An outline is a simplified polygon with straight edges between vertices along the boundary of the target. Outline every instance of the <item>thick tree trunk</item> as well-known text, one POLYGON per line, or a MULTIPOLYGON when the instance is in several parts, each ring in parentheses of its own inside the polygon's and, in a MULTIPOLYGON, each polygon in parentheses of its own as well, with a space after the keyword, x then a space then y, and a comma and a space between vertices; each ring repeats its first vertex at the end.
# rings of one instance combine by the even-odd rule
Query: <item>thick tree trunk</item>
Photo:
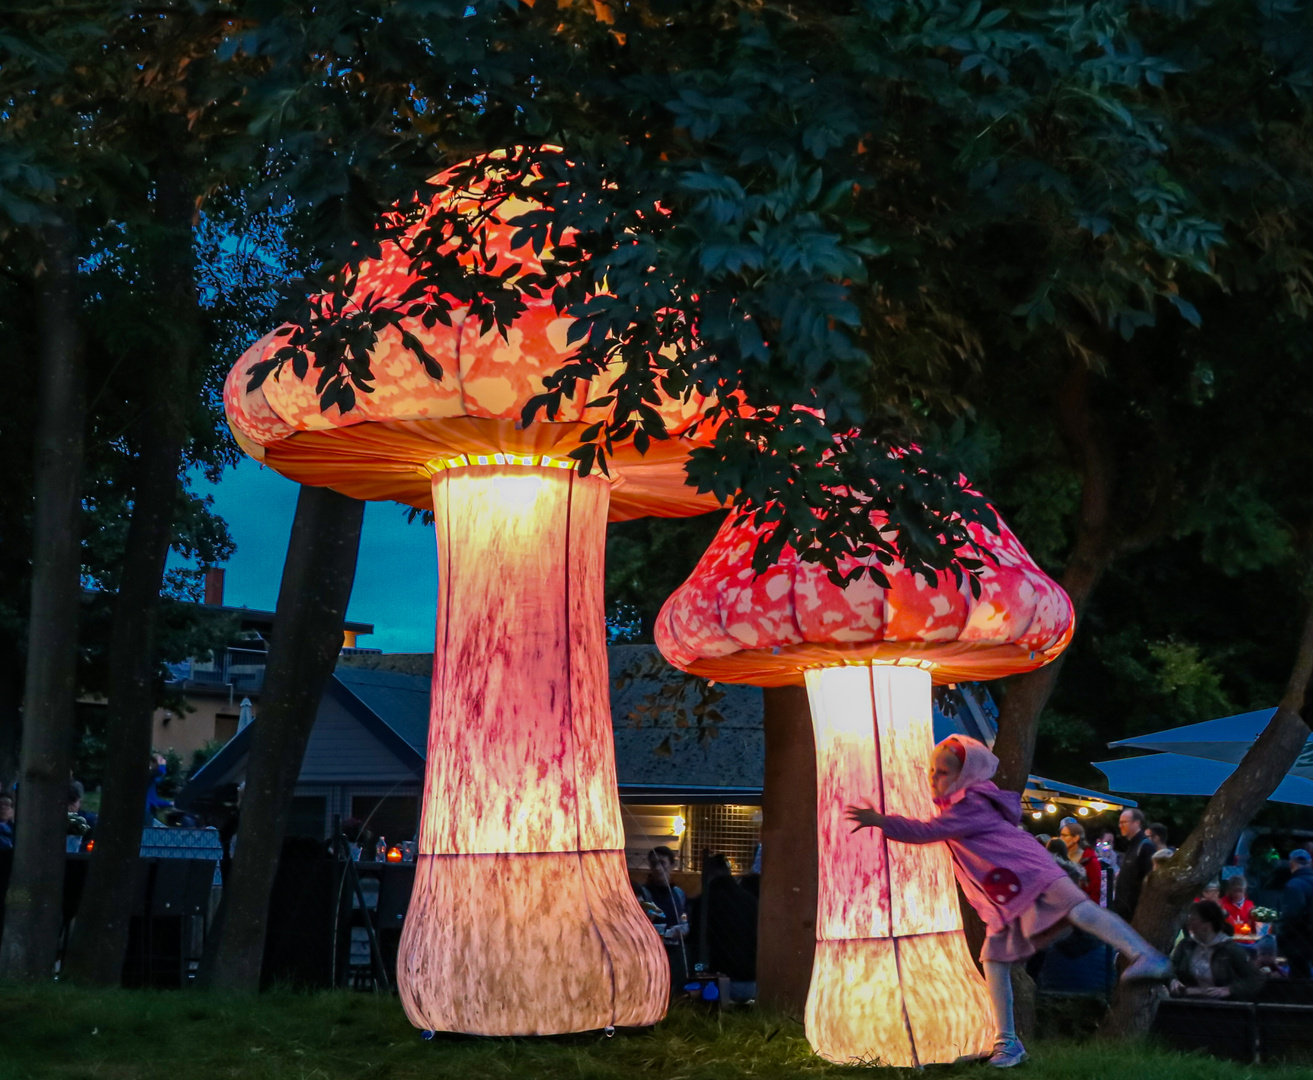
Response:
MULTIPOLYGON (((1308 608, 1297 656, 1283 697, 1275 715, 1233 773, 1210 800, 1198 825, 1179 847, 1175 856, 1148 876, 1134 916, 1134 927, 1152 944, 1166 952, 1181 924, 1186 907, 1208 881, 1216 877, 1241 833, 1295 763, 1308 737, 1313 716, 1313 605, 1308 608)), ((1120 987, 1102 1030, 1121 1037, 1146 1033, 1152 1020, 1156 999, 1153 989, 1140 985, 1120 987)))
POLYGON ((762 812, 762 867, 758 929, 758 1001, 801 1020, 805 1009, 816 944, 816 917, 818 890, 817 789, 814 741, 808 696, 803 686, 764 689, 765 770, 762 812))
POLYGON ((75 240, 72 229, 60 226, 46 230, 45 270, 40 283, 41 366, 34 477, 33 569, 16 837, 13 871, 8 890, 3 941, 0 945, 0 978, 38 980, 52 976, 61 922, 67 799, 75 718, 78 615, 80 595, 80 512, 85 402, 82 375, 82 347, 75 240))
POLYGON ((179 473, 185 436, 190 360, 195 344, 196 299, 192 273, 190 221, 192 206, 178 176, 166 175, 158 186, 157 212, 165 228, 165 239, 156 239, 155 278, 174 332, 170 345, 157 356, 145 392, 147 403, 137 425, 133 507, 115 605, 109 657, 106 751, 101 808, 93 857, 61 973, 71 980, 107 986, 119 985, 135 895, 129 884, 139 856, 147 786, 147 762, 151 746, 156 661, 155 632, 162 584, 179 498, 179 473))
POLYGON ((252 738, 235 856, 216 924, 206 948, 201 978, 209 986, 223 990, 253 992, 259 988, 269 899, 285 832, 292 796, 325 683, 332 673, 343 642, 343 624, 355 574, 364 504, 329 489, 301 487, 283 572, 260 710, 252 738))

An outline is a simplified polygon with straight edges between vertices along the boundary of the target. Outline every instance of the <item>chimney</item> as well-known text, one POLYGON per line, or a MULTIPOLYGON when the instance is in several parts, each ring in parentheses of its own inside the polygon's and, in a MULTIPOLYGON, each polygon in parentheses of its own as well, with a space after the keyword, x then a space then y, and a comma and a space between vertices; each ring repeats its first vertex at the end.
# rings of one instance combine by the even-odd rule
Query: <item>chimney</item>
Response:
POLYGON ((224 599, 224 585, 225 569, 217 567, 205 567, 204 604, 215 606, 222 606, 224 599))

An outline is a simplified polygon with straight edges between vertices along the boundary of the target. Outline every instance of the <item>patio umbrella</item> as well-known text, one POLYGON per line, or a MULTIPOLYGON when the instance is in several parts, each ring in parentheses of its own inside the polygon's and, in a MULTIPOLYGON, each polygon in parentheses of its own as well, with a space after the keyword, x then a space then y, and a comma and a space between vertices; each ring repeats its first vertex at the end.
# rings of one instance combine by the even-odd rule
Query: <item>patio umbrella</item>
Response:
MULTIPOLYGON (((1110 743, 1109 747, 1151 750, 1237 765, 1250 747, 1275 714, 1276 708, 1269 708, 1143 735, 1110 743)), ((1313 735, 1301 752, 1289 775, 1313 780, 1313 735)))
MULTIPOLYGON (((1160 753, 1117 760, 1092 763, 1107 776, 1110 790, 1143 794, 1211 796, 1236 768, 1233 763, 1174 753, 1160 753)), ((1269 798, 1273 801, 1313 807, 1313 779, 1292 774, 1283 780, 1269 798)))

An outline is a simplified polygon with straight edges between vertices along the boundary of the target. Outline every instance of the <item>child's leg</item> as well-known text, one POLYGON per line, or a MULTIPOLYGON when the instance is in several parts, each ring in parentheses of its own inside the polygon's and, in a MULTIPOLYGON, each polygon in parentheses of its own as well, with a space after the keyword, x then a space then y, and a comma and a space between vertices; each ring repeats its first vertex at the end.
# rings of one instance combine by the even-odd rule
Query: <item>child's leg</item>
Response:
POLYGON ((1165 979, 1170 977, 1172 969, 1169 960, 1151 945, 1127 923, 1114 913, 1086 900, 1071 910, 1066 917, 1070 923, 1096 937, 1130 960, 1131 964, 1123 973, 1122 979, 1165 979))
POLYGON ((984 960, 983 964, 986 982, 991 1001, 998 1041, 1012 1042, 1016 1040, 1010 963, 1002 961, 984 960))
POLYGON ((1071 910, 1067 917, 1069 922, 1114 948, 1117 952, 1131 960, 1155 951, 1131 926, 1114 913, 1087 900, 1071 910))

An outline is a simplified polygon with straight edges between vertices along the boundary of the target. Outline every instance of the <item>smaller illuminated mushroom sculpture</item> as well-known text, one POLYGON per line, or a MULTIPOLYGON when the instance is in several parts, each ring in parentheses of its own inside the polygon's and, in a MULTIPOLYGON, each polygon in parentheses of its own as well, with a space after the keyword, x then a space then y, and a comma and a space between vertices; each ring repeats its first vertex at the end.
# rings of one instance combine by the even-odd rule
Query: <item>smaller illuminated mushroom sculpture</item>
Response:
POLYGON ((753 573, 753 553, 763 532, 741 513, 727 519, 688 580, 667 601, 657 618, 656 642, 671 664, 712 680, 769 686, 806 683, 817 747, 819 872, 817 943, 806 1013, 806 1034, 817 1054, 837 1062, 872 1061, 901 1066, 926 1065, 987 1052, 994 1034, 985 987, 966 946, 949 852, 942 844, 915 847, 887 843, 882 833, 852 837, 844 806, 867 801, 885 813, 924 819, 935 815, 925 774, 933 745, 931 684, 986 679, 1032 670, 1050 661, 1068 644, 1073 628, 1073 612, 1066 594, 1040 570, 1001 519, 997 535, 972 524, 971 537, 987 554, 979 574, 980 596, 945 572, 935 584, 897 565, 886 568, 887 590, 865 575, 844 589, 831 583, 819 562, 804 562, 790 546, 762 575, 753 573))
MULTIPOLYGON (((609 705, 603 595, 603 566, 607 520, 699 514, 717 505, 685 484, 684 461, 700 436, 701 398, 650 401, 667 434, 642 454, 632 438, 617 441, 607 474, 579 475, 569 454, 608 413, 615 371, 603 372, 565 401, 554 417, 524 424, 521 411, 571 355, 570 325, 545 297, 531 297, 504 336, 459 305, 445 324, 409 317, 382 332, 370 353, 371 392, 358 394, 353 409, 321 408, 314 369, 300 375, 288 364, 256 385, 251 372, 278 354, 287 326, 256 343, 233 367, 224 390, 227 415, 242 449, 288 477, 364 499, 393 499, 435 513, 439 586, 430 727, 415 882, 398 955, 398 987, 407 1016, 420 1028, 492 1035, 552 1034, 657 1022, 666 1012, 670 973, 662 945, 633 894, 626 869, 609 705), (443 367, 440 379, 416 357, 416 342, 443 367)), ((479 181, 462 190, 446 176, 432 208, 468 212, 490 264, 538 271, 542 263, 512 221, 536 205, 510 199, 491 209, 480 204, 479 181)), ((421 222, 359 268, 354 294, 399 301, 416 289, 410 249, 421 222)))

